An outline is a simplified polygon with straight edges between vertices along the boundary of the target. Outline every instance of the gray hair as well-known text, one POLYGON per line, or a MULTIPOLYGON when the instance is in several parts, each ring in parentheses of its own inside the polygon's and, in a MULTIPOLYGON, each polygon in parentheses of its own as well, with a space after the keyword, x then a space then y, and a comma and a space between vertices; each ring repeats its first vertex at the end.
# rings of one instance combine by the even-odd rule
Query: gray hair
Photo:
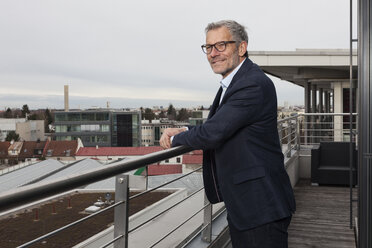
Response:
MULTIPOLYGON (((237 41, 237 45, 238 47, 240 43, 244 41, 248 43, 248 36, 245 27, 235 21, 231 20, 221 20, 221 21, 209 23, 205 29, 205 33, 208 33, 209 31, 217 29, 222 27, 226 27, 229 31, 235 41, 237 41)), ((248 55, 246 52, 245 56, 248 57, 248 55)))

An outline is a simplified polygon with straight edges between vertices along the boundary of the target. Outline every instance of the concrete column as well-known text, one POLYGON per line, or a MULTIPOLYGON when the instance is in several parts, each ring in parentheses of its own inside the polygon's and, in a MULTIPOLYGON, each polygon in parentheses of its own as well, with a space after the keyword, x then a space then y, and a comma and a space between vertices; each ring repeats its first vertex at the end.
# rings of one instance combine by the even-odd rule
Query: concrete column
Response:
POLYGON ((323 88, 319 88, 318 95, 319 107, 319 111, 317 112, 322 113, 324 112, 323 107, 323 88))
POLYGON ((311 103, 312 107, 311 111, 312 113, 316 113, 317 112, 316 105, 316 97, 317 87, 316 85, 312 85, 312 96, 311 103))
POLYGON ((325 107, 324 105, 325 111, 325 113, 329 113, 330 111, 330 93, 327 91, 325 91, 324 97, 325 107))
MULTIPOLYGON (((317 118, 314 114, 311 118, 311 128, 309 128, 313 131, 309 132, 309 133, 311 137, 311 143, 318 143, 318 140, 314 137, 317 136, 317 132, 314 130, 318 127, 316 126, 317 118)), ((317 104, 316 97, 317 89, 317 85, 312 85, 312 103, 311 101, 312 107, 312 113, 317 113, 317 104)))
MULTIPOLYGON (((333 107, 334 113, 342 113, 343 111, 343 96, 342 94, 343 90, 342 86, 342 82, 337 82, 339 83, 333 83, 333 100, 334 104, 333 107)), ((334 141, 343 141, 343 117, 341 116, 334 116, 334 141)))
MULTIPOLYGON (((305 85, 305 93, 304 97, 305 103, 305 113, 310 113, 311 111, 311 83, 309 82, 308 81, 305 85)), ((307 145, 310 141, 309 136, 310 132, 308 131, 311 127, 311 125, 309 123, 311 119, 307 115, 304 119, 304 123, 303 127, 305 131, 304 132, 304 144, 307 145)))
POLYGON ((311 111, 311 83, 309 82, 308 81, 305 85, 304 99, 305 103, 305 113, 310 113, 311 111))

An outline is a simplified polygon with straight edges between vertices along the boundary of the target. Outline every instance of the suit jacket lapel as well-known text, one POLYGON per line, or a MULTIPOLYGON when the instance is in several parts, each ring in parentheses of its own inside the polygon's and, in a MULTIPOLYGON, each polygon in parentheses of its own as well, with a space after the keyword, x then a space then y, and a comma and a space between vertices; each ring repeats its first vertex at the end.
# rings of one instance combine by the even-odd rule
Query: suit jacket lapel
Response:
POLYGON ((219 105, 220 98, 222 93, 222 87, 220 87, 217 93, 210 110, 208 117, 208 119, 212 117, 215 113, 217 108, 219 105))
POLYGON ((227 98, 229 97, 231 92, 228 90, 231 89, 237 80, 239 79, 252 67, 253 63, 249 58, 246 58, 246 59, 238 71, 233 78, 229 86, 226 90, 222 100, 221 101, 215 112, 225 103, 227 98))

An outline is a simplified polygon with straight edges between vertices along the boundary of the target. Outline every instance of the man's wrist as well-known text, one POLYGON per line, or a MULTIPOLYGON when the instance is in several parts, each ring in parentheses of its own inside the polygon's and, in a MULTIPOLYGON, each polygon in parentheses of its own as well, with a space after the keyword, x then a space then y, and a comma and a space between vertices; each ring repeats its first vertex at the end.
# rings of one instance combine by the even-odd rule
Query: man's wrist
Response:
MULTIPOLYGON (((189 130, 187 126, 183 126, 185 127, 179 128, 182 130, 178 133, 184 132, 189 130)), ((170 140, 172 144, 175 135, 173 136, 172 137, 171 135, 170 140)))

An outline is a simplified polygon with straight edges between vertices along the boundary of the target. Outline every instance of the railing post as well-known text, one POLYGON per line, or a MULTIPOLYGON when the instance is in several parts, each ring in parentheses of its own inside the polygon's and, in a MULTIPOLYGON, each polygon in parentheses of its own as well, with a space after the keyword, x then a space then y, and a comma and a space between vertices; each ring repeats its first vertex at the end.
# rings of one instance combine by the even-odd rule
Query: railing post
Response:
POLYGON ((148 176, 148 167, 150 166, 147 166, 149 165, 145 166, 145 170, 146 184, 145 190, 147 191, 149 187, 148 188, 149 184, 148 186, 149 183, 148 182, 149 177, 148 176))
POLYGON ((204 205, 208 205, 204 208, 204 218, 203 227, 205 227, 202 233, 202 237, 203 241, 210 243, 212 240, 212 203, 211 205, 205 194, 204 195, 204 205))
POLYGON ((287 138, 288 136, 287 141, 287 157, 290 158, 291 156, 291 151, 292 135, 292 126, 291 119, 290 119, 287 121, 288 125, 288 133, 287 138))
POLYGON ((120 236, 123 238, 118 239, 114 244, 115 248, 128 248, 128 226, 129 192, 129 175, 122 174, 117 176, 116 177, 115 198, 115 202, 124 201, 124 203, 116 207, 114 211, 114 239, 120 236))
POLYGON ((296 127, 295 134, 296 150, 300 151, 301 137, 300 130, 300 126, 301 120, 300 122, 299 117, 298 115, 295 119, 295 129, 296 127))
POLYGON ((281 150, 283 150, 282 145, 282 136, 283 138, 282 132, 283 126, 281 121, 278 128, 279 138, 281 150))

